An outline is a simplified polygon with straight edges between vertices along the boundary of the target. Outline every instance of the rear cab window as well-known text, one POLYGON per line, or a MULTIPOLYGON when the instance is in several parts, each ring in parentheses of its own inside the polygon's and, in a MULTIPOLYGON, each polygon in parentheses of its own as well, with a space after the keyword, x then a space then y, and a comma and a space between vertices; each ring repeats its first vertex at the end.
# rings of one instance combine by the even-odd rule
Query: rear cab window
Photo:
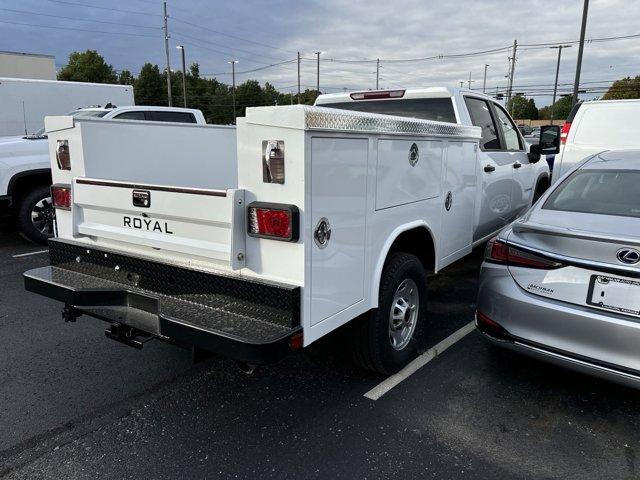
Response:
POLYGON ((620 216, 640 218, 640 170, 622 170, 604 169, 602 170, 577 170, 563 181, 552 193, 541 208, 548 210, 620 216))
POLYGON ((346 102, 321 104, 317 106, 323 107, 389 115, 453 123, 457 123, 457 121, 452 99, 449 97, 439 98, 393 99, 383 100, 362 100, 346 102))

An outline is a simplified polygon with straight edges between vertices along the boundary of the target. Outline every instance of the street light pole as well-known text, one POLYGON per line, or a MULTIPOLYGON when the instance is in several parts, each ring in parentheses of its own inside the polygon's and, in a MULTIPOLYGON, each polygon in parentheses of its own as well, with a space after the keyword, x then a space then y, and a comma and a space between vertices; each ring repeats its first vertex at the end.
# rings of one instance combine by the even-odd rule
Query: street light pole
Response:
POLYGON ((376 90, 380 89, 379 88, 379 77, 380 61, 378 57, 376 65, 376 90))
POLYGON ((297 103, 300 104, 301 102, 301 78, 300 71, 301 63, 300 52, 297 52, 297 88, 298 86, 297 103))
POLYGON ((572 105, 576 104, 578 100, 578 94, 581 70, 583 52, 586 29, 587 17, 588 12, 589 0, 584 0, 581 30, 579 48, 577 60, 576 72, 573 91, 572 105))
POLYGON ((554 119, 554 105, 556 101, 557 90, 559 74, 559 70, 561 58, 561 53, 563 48, 570 48, 572 45, 561 45, 557 46, 549 47, 553 49, 558 49, 558 54, 556 70, 554 87, 553 96, 551 107, 550 118, 550 124, 553 125, 554 119))
POLYGON ((232 60, 228 62, 228 63, 232 65, 232 90, 233 112, 233 123, 235 126, 236 122, 236 97, 235 92, 236 94, 235 73, 235 64, 239 62, 236 60, 232 60))
POLYGON ((485 93, 486 89, 486 88, 487 68, 491 65, 488 64, 485 64, 484 66, 484 70, 483 87, 483 93, 485 93))
POLYGON ((317 95, 320 95, 320 56, 322 52, 319 51, 315 52, 315 53, 317 57, 317 95))
POLYGON ((187 108, 186 84, 186 70, 185 53, 185 49, 183 45, 178 45, 176 48, 181 50, 182 62, 182 82, 183 92, 184 108, 187 108))

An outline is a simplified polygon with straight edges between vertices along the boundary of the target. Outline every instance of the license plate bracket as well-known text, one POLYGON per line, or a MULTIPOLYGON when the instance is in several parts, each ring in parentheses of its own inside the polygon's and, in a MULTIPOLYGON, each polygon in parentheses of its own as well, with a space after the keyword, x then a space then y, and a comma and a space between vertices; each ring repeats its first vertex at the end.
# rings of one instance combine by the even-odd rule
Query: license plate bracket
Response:
POLYGON ((604 310, 611 311, 631 316, 640 317, 640 281, 631 280, 603 275, 592 275, 589 290, 586 301, 587 304, 604 310))

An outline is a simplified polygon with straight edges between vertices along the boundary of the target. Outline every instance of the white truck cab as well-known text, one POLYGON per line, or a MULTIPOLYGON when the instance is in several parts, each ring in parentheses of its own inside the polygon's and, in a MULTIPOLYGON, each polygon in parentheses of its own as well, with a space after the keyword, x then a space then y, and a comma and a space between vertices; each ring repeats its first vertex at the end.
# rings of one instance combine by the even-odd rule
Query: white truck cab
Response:
POLYGON ((476 212, 475 216, 474 241, 480 243, 486 240, 496 231, 516 218, 544 193, 550 182, 550 172, 546 161, 539 162, 539 156, 529 155, 528 145, 508 113, 496 100, 486 95, 466 89, 441 87, 415 89, 370 91, 319 95, 315 105, 350 110, 394 115, 477 126, 481 128, 482 136, 479 145, 478 160, 480 164, 477 174, 484 187, 478 190, 478 198, 475 204, 476 212))
POLYGON ((57 237, 49 241, 51 265, 24 273, 26 289, 62 301, 64 318, 70 322, 84 314, 108 321, 107 337, 137 347, 154 338, 221 354, 251 364, 267 363, 312 343, 345 324, 351 323, 353 357, 359 365, 388 375, 406 364, 416 352, 418 330, 429 328, 426 301, 427 272, 436 273, 472 251, 473 247, 530 204, 538 176, 518 176, 527 157, 516 129, 509 131, 510 119, 484 97, 460 92, 460 101, 449 100, 457 122, 446 122, 316 106, 251 107, 237 123, 237 146, 229 152, 215 127, 151 123, 123 126, 118 121, 48 117, 46 123, 49 138, 57 237), (238 173, 236 179, 226 172, 229 167, 238 173), (472 116, 461 107, 470 104, 472 116))
MULTIPOLYGON (((49 191, 51 183, 51 173, 47 137, 43 129, 31 135, 0 138, 0 202, 6 207, 13 207, 17 216, 19 228, 22 234, 34 242, 43 243, 53 235, 53 212, 49 191)), ((141 106, 128 106, 116 107, 109 104, 104 107, 85 107, 73 111, 68 114, 76 119, 93 118, 173 122, 200 124, 206 124, 203 114, 200 110, 169 107, 141 106)))

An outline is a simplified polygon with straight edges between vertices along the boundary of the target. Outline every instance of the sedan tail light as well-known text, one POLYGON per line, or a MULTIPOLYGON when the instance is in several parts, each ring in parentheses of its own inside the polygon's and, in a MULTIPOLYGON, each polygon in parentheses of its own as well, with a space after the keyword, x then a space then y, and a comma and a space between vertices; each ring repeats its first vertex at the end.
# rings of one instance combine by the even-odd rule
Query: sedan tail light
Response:
POLYGON ((51 194, 52 202, 54 207, 60 209, 65 209, 67 210, 71 208, 71 189, 70 185, 51 185, 51 194))
POLYGON ((299 211, 297 207, 290 205, 257 202, 253 202, 248 207, 248 235, 253 237, 266 238, 284 241, 293 242, 297 241, 299 237, 299 211))
POLYGON ((485 260, 492 263, 496 263, 505 264, 511 266, 517 266, 542 269, 553 269, 562 267, 563 264, 547 258, 527 252, 521 249, 515 247, 493 237, 488 243, 485 252, 485 260))

